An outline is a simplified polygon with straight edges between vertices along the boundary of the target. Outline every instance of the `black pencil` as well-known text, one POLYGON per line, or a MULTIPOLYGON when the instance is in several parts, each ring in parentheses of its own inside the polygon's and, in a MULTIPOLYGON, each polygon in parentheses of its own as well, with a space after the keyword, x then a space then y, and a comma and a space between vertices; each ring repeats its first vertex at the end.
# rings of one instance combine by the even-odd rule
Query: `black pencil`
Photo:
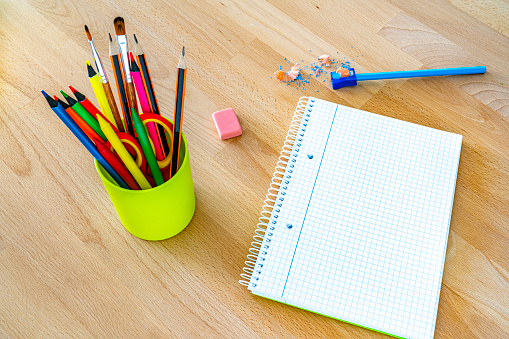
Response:
POLYGON ((186 67, 185 54, 185 50, 183 46, 181 58, 179 60, 178 66, 178 70, 175 103, 174 118, 173 133, 173 137, 171 150, 170 173, 170 177, 174 175, 178 171, 182 129, 183 114, 185 90, 186 74, 187 69, 186 67))

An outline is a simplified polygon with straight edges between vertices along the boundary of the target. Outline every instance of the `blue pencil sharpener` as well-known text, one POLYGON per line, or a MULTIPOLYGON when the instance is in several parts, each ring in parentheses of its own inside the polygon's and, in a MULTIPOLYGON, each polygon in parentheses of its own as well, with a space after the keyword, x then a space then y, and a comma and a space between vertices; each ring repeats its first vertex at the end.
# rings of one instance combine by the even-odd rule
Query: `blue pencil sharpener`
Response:
POLYGON ((335 90, 343 87, 347 87, 356 86, 357 84, 357 79, 354 68, 350 68, 350 76, 346 77, 341 77, 340 73, 334 72, 330 72, 332 85, 333 90, 335 90))

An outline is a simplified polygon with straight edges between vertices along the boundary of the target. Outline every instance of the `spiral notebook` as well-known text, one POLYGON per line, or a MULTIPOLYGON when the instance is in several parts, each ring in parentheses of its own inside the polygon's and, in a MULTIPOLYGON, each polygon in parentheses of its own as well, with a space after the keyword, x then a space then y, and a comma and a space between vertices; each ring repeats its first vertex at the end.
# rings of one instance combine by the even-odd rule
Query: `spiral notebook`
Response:
POLYGON ((313 98, 301 98, 276 168, 241 281, 254 294, 398 337, 411 338, 433 338, 462 140, 463 136, 422 126, 313 98))

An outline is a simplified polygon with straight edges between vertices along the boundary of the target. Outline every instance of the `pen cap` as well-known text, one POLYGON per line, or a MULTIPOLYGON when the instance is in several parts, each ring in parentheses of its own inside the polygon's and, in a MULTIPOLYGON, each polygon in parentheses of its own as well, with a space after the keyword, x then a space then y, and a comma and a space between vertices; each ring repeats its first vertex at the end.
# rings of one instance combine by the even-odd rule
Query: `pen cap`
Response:
POLYGON ((96 168, 123 225, 130 233, 141 239, 154 241, 167 239, 181 232, 189 223, 194 215, 195 207, 195 197, 189 158, 187 140, 182 134, 180 165, 178 172, 166 182, 154 188, 142 190, 131 190, 120 188, 99 163, 95 162, 96 168))

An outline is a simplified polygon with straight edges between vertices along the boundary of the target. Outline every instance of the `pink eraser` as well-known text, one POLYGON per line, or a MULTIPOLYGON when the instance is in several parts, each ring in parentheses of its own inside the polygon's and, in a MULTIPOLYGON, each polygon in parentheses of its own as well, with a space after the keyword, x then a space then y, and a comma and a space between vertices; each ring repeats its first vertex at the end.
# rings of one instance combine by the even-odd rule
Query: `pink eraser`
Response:
POLYGON ((224 110, 218 111, 212 114, 213 119, 220 138, 222 140, 230 138, 235 137, 242 134, 242 130, 238 120, 234 111, 232 108, 229 108, 224 110))

